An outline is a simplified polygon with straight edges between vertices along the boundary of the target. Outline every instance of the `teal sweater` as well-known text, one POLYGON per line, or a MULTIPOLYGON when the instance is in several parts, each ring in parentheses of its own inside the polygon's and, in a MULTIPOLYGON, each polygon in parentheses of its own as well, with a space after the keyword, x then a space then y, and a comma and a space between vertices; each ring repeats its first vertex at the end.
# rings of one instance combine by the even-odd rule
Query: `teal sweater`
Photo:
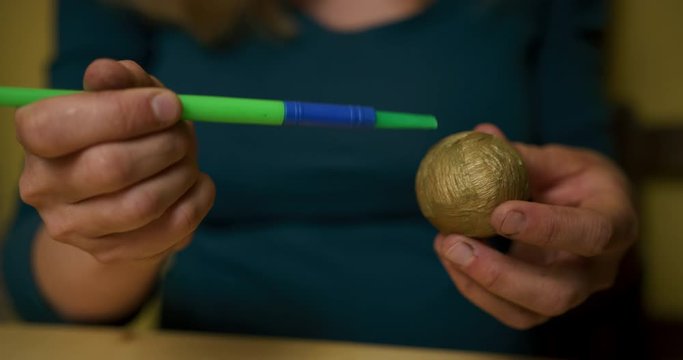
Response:
MULTIPOLYGON (((430 145, 450 133, 468 129, 480 122, 495 122, 514 140, 537 143, 556 142, 607 150, 606 112, 600 92, 599 51, 589 40, 601 23, 599 1, 439 1, 423 13, 406 20, 354 34, 334 34, 303 15, 296 15, 301 35, 288 42, 249 36, 222 48, 206 48, 177 29, 150 25, 132 15, 84 0, 60 0, 58 54, 51 69, 53 87, 80 88, 83 69, 96 57, 136 60, 176 92, 371 105, 387 110, 432 113, 441 121, 439 131, 366 131, 255 127, 196 123, 201 166, 217 183, 216 204, 196 233, 193 244, 174 258, 159 287, 163 303, 161 325, 167 328, 330 339, 509 352, 530 352, 533 342, 529 333, 509 329, 465 300, 455 288, 431 248, 435 230, 419 215, 413 188, 416 167, 430 145)), ((23 205, 4 247, 4 274, 15 305, 24 318, 35 321, 60 321, 36 289, 29 263, 31 240, 40 221, 34 209, 23 205)))

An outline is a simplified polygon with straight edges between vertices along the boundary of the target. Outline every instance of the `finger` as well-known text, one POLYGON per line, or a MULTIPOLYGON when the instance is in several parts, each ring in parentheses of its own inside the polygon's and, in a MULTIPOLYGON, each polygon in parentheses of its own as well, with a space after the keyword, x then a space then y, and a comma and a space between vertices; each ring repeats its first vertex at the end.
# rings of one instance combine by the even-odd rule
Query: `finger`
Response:
POLYGON ((527 144, 515 143, 515 147, 522 157, 531 182, 532 189, 537 193, 568 179, 574 178, 585 171, 589 167, 593 166, 598 162, 605 163, 597 154, 584 150, 557 145, 536 146, 527 144))
POLYGON ((502 139, 507 140, 506 136, 504 134, 496 125, 488 123, 484 123, 477 125, 474 129, 474 131, 485 133, 489 134, 502 139))
POLYGON ((193 239, 193 234, 191 234, 180 241, 174 245, 173 246, 170 250, 170 251, 175 252, 179 252, 183 250, 189 246, 193 239))
POLYGON ((188 158, 153 177, 124 190, 90 199, 78 203, 44 211, 43 217, 50 235, 56 240, 69 239, 75 237, 92 238, 104 236, 109 234, 125 232, 140 228, 161 217, 167 209, 181 197, 196 181, 199 174, 195 162, 188 158))
POLYGON ((18 182, 19 194, 21 200, 25 203, 38 208, 43 206, 52 199, 51 194, 52 188, 44 186, 43 177, 34 175, 44 173, 41 171, 35 169, 41 169, 44 160, 35 156, 29 152, 26 152, 23 157, 24 161, 23 169, 18 182))
POLYGON ((47 99, 21 108, 15 114, 17 137, 27 151, 44 158, 53 158, 63 156, 90 146, 105 142, 125 140, 166 129, 178 121, 181 113, 181 104, 176 95, 168 90, 146 88, 92 93, 84 93, 47 99))
POLYGON ((163 83, 158 79, 154 76, 150 74, 140 65, 136 62, 132 60, 122 60, 118 62, 123 66, 127 68, 135 77, 139 79, 137 83, 136 83, 138 87, 147 87, 151 86, 156 87, 164 87, 163 83))
POLYGON ((576 278, 574 268, 558 267, 552 268, 530 265, 500 253, 480 242, 458 235, 451 235, 436 241, 441 241, 436 246, 440 255, 484 289, 494 295, 540 315, 547 317, 560 315, 584 301, 589 293, 584 285, 586 282, 576 278))
POLYGON ((564 250, 579 255, 589 257, 596 256, 610 250, 610 244, 614 231, 613 222, 601 213, 591 209, 560 206, 521 201, 509 201, 502 204, 495 209, 491 217, 491 224, 497 233, 510 239, 518 241, 548 249, 564 250))
POLYGON ((91 63, 85 71, 83 79, 83 86, 85 90, 90 91, 115 90, 136 87, 164 87, 160 82, 146 72, 143 68, 133 61, 129 60, 117 61, 109 59, 98 59, 91 63))
POLYGON ((455 285, 463 296, 471 302, 504 324, 510 327, 521 330, 529 329, 548 320, 548 317, 537 314, 494 295, 482 287, 466 275, 462 273, 446 259, 440 257, 441 262, 455 285))
POLYGON ((570 269, 575 269, 583 275, 574 277, 577 278, 587 279, 585 287, 591 293, 611 287, 616 276, 622 254, 620 253, 613 253, 592 258, 583 257, 564 251, 557 251, 545 249, 540 247, 526 244, 519 242, 514 242, 505 253, 509 257, 528 264, 545 267, 567 267, 567 272, 570 269))
MULTIPOLYGON (((578 245, 585 250, 579 254, 594 255, 602 251, 620 251, 625 249, 635 241, 638 227, 636 214, 632 204, 628 179, 615 164, 603 156, 592 151, 553 145, 539 147, 517 144, 517 148, 522 155, 529 174, 532 196, 535 201, 561 206, 581 208, 576 210, 592 220, 581 230, 585 232, 606 232, 609 236, 605 243, 593 242, 594 238, 586 238, 578 245), (587 248, 586 239, 596 248, 591 250, 587 248), (594 214, 603 214, 595 218, 594 214)), ((560 213, 566 214, 567 210, 560 213)))
POLYGON ((29 155, 22 176, 33 178, 21 184, 23 199, 30 204, 45 202, 46 199, 52 202, 74 203, 96 196, 119 191, 156 174, 182 159, 190 152, 194 152, 195 145, 188 124, 180 122, 169 130, 121 142, 112 142, 94 146, 72 156, 46 161, 29 155))
POLYGON ((109 263, 124 260, 139 260, 154 257, 169 251, 178 251, 190 244, 193 233, 212 207, 215 196, 215 187, 211 179, 205 174, 200 174, 196 183, 187 193, 165 212, 163 216, 144 227, 125 233, 114 234, 90 240, 90 246, 95 247, 92 251, 98 260, 105 263, 109 263))

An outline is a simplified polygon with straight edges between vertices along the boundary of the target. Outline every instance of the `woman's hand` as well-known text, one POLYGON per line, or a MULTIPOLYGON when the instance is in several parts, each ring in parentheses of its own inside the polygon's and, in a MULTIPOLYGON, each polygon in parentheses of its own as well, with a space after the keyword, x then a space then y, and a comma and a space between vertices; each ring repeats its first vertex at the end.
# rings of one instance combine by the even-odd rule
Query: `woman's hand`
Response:
MULTIPOLYGON (((530 328, 562 314, 586 300, 593 293, 610 287, 615 279, 621 258, 637 237, 637 219, 631 199, 628 181, 619 169, 608 159, 592 151, 556 145, 540 146, 514 144, 524 159, 529 175, 533 202, 509 201, 498 206, 492 214, 491 223, 497 233, 512 240, 512 245, 508 254, 502 254, 482 242, 459 235, 437 235, 433 246, 450 276, 462 294, 479 307, 507 325, 519 329, 530 328)), ((480 125, 475 129, 503 137, 501 131, 491 125, 480 125)))
POLYGON ((48 99, 19 109, 16 114, 17 136, 25 151, 25 164, 20 181, 20 193, 23 201, 33 206, 39 211, 49 237, 58 242, 72 245, 92 255, 101 263, 108 263, 157 258, 188 244, 195 229, 211 207, 214 196, 214 185, 208 176, 199 172, 196 157, 196 143, 191 124, 180 120, 181 105, 177 97, 132 61, 97 60, 90 65, 84 76, 85 93, 48 99))

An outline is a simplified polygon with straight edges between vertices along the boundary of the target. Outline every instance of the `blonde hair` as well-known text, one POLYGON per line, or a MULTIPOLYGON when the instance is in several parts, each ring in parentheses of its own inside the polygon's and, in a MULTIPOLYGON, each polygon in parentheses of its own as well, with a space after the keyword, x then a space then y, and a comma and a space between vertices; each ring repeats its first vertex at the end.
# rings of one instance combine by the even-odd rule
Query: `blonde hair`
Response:
POLYGON ((293 20, 289 17, 282 0, 108 0, 110 3, 132 9, 153 20, 178 26, 191 34, 205 44, 216 44, 234 38, 241 29, 255 30, 273 36, 284 38, 293 36, 296 32, 293 20))

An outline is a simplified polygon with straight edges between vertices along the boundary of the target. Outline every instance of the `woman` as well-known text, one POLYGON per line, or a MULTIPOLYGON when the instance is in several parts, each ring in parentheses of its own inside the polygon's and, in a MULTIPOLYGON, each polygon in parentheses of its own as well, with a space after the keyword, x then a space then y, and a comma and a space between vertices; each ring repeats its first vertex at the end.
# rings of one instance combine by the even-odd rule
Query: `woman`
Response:
POLYGON ((513 352, 532 351, 528 329, 560 315, 612 283, 622 255, 635 239, 635 220, 626 181, 614 165, 594 151, 574 147, 518 145, 530 173, 534 203, 515 201, 498 206, 490 221, 498 233, 514 241, 505 254, 484 243, 457 235, 438 235, 419 213, 412 188, 416 167, 429 146, 446 135, 489 121, 499 126, 481 125, 476 129, 527 143, 555 143, 606 150, 605 111, 599 89, 598 52, 583 35, 598 28, 598 2, 540 1, 523 2, 390 0, 326 0, 294 2, 286 14, 277 2, 177 2, 178 8, 149 1, 131 3, 139 15, 83 0, 60 1, 60 42, 52 74, 54 87, 77 88, 82 80, 88 93, 43 101, 17 111, 17 135, 27 152, 20 186, 23 205, 5 249, 7 282, 19 310, 27 319, 110 322, 130 317, 159 285, 164 327, 513 352), (440 120, 439 132, 364 132, 293 128, 267 128, 179 122, 180 104, 172 91, 162 89, 161 82, 174 92, 371 105, 384 109, 435 114, 440 120), (163 26, 149 18, 178 26, 163 26), (253 29, 268 29, 266 37, 253 29))

